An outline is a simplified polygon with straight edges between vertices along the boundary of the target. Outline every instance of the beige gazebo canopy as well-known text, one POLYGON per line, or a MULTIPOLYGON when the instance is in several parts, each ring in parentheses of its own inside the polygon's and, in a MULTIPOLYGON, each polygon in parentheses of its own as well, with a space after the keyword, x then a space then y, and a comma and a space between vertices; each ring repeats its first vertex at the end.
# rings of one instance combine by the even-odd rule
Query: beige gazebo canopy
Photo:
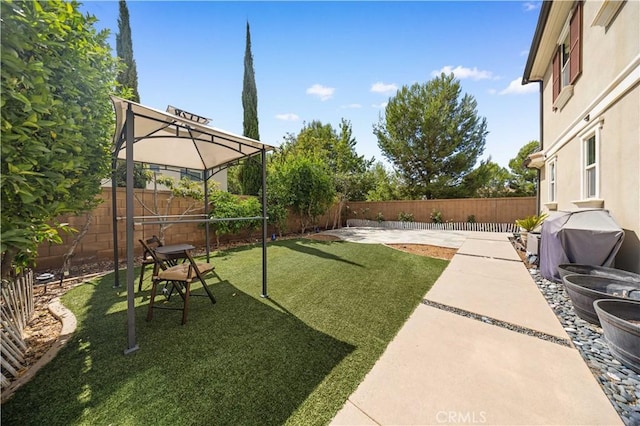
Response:
MULTIPOLYGON (((266 203, 266 152, 275 148, 246 137, 237 135, 209 126, 209 119, 171 106, 165 112, 117 97, 111 96, 117 120, 113 142, 112 159, 112 199, 114 239, 114 263, 116 283, 118 287, 118 261, 115 168, 118 159, 126 160, 127 176, 126 188, 127 282, 127 298, 128 346, 124 353, 129 353, 138 349, 135 333, 134 274, 134 207, 133 186, 134 162, 162 165, 203 171, 205 188, 205 214, 208 207, 208 179, 217 171, 229 164, 254 155, 262 155, 262 207, 263 261, 262 296, 267 298, 266 273, 266 240, 267 226, 266 203)), ((208 256, 209 250, 208 227, 205 227, 208 256)), ((202 222, 210 221, 204 218, 202 222)))
POLYGON ((123 138, 129 107, 135 118, 133 137, 135 146, 133 157, 133 161, 200 170, 210 170, 245 157, 261 153, 263 149, 270 150, 274 148, 249 138, 233 134, 207 125, 209 119, 172 107, 165 112, 117 97, 112 96, 116 117, 116 131, 114 137, 114 146, 117 146, 117 158, 126 160, 126 139, 123 144, 118 144, 123 138))

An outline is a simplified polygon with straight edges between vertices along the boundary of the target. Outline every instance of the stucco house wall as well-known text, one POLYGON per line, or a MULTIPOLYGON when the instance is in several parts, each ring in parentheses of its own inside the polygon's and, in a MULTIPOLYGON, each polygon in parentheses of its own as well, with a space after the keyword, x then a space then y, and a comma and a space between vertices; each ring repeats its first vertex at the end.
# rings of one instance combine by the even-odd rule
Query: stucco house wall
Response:
POLYGON ((589 0, 582 2, 581 61, 581 73, 574 83, 572 96, 559 108, 554 108, 553 89, 553 58, 548 47, 550 40, 558 40, 567 17, 577 2, 553 2, 549 10, 540 49, 529 58, 524 80, 535 81, 535 67, 545 66, 542 81, 542 128, 541 132, 543 160, 540 165, 540 211, 557 210, 571 211, 581 208, 600 207, 608 210, 625 232, 625 240, 616 260, 616 267, 640 273, 640 24, 640 1, 624 1, 606 26, 594 24, 603 10, 604 1, 589 0), (585 139, 596 134, 597 182, 597 196, 588 197, 585 193, 585 139), (551 166, 553 162, 556 168, 554 201, 551 192, 551 166))

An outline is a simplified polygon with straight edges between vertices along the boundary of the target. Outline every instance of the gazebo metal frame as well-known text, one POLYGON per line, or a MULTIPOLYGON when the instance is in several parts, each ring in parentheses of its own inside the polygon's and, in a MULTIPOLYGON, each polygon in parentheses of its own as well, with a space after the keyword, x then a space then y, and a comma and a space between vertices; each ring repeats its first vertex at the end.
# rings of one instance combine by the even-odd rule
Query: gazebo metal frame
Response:
MULTIPOLYGON (((136 339, 134 291, 135 287, 134 264, 134 162, 157 164, 204 171, 205 217, 209 214, 208 189, 208 180, 219 171, 240 160, 261 154, 262 172, 262 216, 258 218, 262 220, 262 297, 268 297, 267 288, 267 244, 266 175, 266 152, 275 148, 255 140, 208 126, 209 119, 171 106, 165 112, 114 96, 111 96, 116 115, 116 129, 114 135, 112 155, 112 204, 115 286, 120 286, 118 273, 119 261, 117 199, 115 168, 118 160, 126 160, 126 242, 127 264, 126 272, 127 292, 127 347, 124 352, 128 354, 139 349, 136 339)), ((209 227, 205 226, 207 262, 210 254, 209 237, 209 227)), ((218 219, 193 219, 189 222, 195 221, 205 223, 220 221, 218 219)), ((234 218, 226 220, 245 220, 257 218, 234 218)))

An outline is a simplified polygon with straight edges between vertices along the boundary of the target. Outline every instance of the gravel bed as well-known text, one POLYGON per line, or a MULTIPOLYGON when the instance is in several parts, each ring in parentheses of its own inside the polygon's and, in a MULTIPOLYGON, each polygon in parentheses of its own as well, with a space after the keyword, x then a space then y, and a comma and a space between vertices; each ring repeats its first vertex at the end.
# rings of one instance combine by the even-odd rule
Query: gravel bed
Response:
POLYGON ((640 375, 620 363, 610 352, 601 327, 589 323, 576 315, 571 301, 561 284, 549 281, 543 278, 537 269, 528 270, 574 344, 624 422, 628 426, 640 426, 640 375))

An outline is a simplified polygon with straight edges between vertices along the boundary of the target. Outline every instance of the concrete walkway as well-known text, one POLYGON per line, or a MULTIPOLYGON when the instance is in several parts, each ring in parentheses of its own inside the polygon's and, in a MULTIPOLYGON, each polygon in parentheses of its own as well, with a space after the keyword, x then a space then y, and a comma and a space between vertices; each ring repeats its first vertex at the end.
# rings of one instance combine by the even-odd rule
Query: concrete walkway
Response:
POLYGON ((333 420, 334 425, 500 424, 505 425, 620 425, 622 421, 576 349, 569 345, 570 340, 508 240, 508 234, 499 234, 441 231, 407 231, 348 228, 330 232, 347 240, 370 243, 418 243, 460 248, 452 261, 410 317, 372 369, 333 420))

